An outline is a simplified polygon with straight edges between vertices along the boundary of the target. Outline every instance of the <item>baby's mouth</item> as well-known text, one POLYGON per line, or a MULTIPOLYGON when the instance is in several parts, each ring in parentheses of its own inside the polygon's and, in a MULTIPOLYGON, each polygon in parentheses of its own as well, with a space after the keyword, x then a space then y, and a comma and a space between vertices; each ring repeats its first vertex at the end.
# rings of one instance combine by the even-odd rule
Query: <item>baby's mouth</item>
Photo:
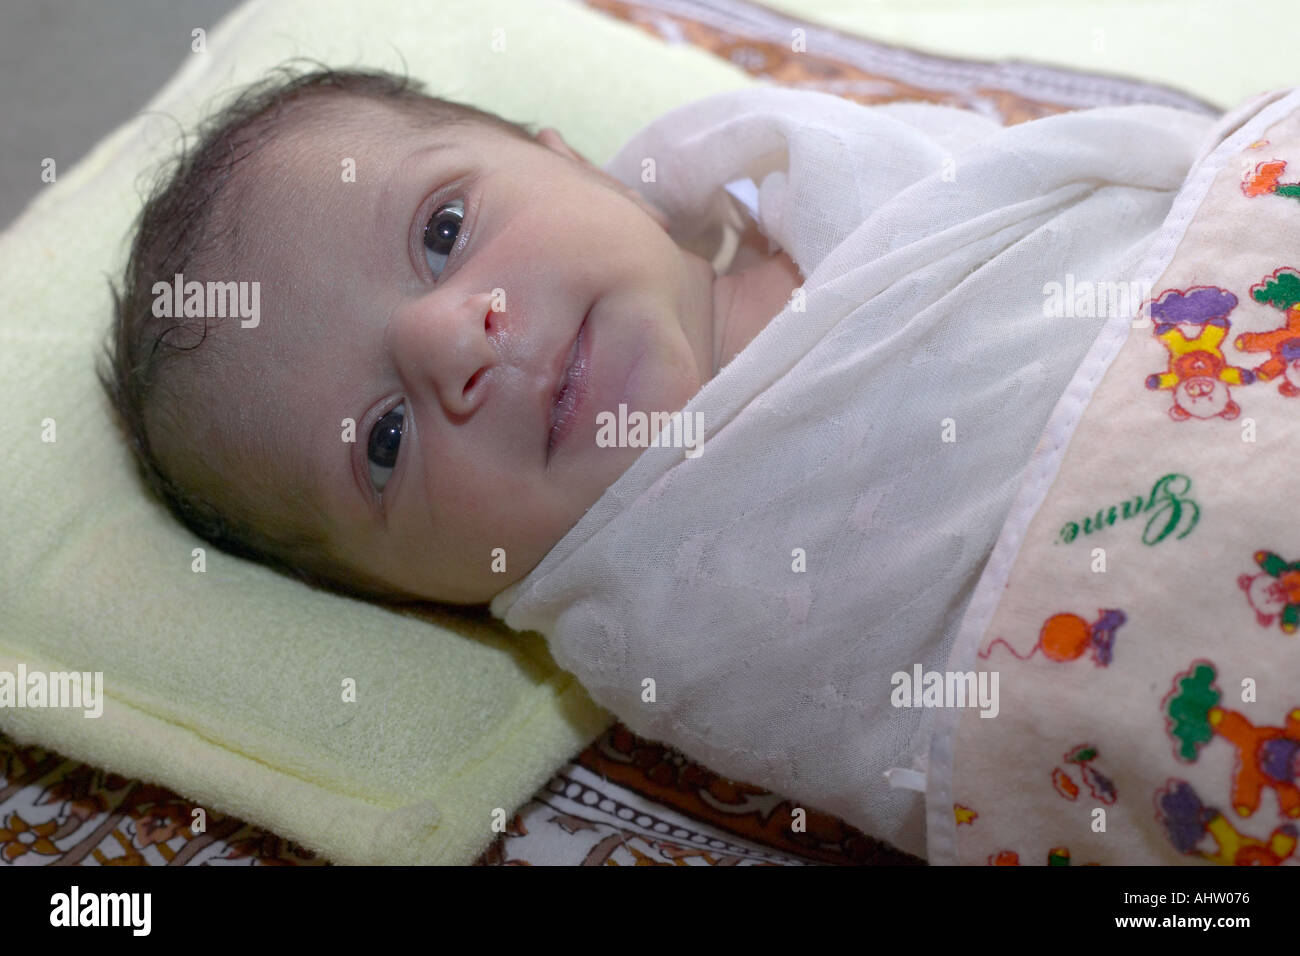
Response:
POLYGON ((585 332, 590 311, 584 317, 568 355, 553 397, 550 419, 550 429, 547 454, 548 461, 553 450, 572 430, 576 420, 579 407, 587 392, 590 357, 585 332))

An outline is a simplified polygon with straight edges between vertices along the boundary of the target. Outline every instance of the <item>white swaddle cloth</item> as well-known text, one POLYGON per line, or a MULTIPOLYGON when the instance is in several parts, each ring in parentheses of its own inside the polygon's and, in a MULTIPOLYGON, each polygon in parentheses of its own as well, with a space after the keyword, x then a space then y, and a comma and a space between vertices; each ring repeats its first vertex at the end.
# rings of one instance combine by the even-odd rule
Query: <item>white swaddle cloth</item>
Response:
POLYGON ((491 610, 513 628, 543 632, 557 661, 635 733, 670 744, 726 776, 754 783, 832 814, 911 853, 925 855, 923 795, 886 782, 889 767, 924 769, 929 711, 891 706, 892 674, 942 668, 961 617, 1048 414, 1106 318, 1045 317, 1045 283, 1125 281, 1139 245, 1159 226, 1213 119, 1162 107, 1132 106, 1076 112, 1004 129, 972 113, 922 104, 863 107, 827 94, 759 88, 710 97, 668 113, 637 134, 605 168, 669 214, 674 240, 698 243, 733 203, 723 185, 749 176, 758 186, 759 226, 804 273, 802 312, 797 298, 697 394, 683 411, 702 414, 707 440, 697 458, 678 447, 649 447, 530 574, 494 599, 491 610))

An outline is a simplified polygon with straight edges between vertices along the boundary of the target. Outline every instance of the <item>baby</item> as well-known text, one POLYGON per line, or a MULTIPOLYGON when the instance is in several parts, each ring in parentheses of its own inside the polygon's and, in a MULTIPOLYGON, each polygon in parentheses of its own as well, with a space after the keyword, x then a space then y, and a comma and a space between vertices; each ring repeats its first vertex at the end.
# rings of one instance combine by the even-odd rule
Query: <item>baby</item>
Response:
POLYGON ((537 134, 378 74, 321 73, 255 87, 217 120, 145 209, 120 299, 110 388, 147 479, 197 534, 315 583, 373 599, 484 603, 513 629, 541 631, 557 663, 637 734, 673 745, 721 774, 805 801, 909 852, 924 853, 923 787, 931 711, 900 704, 893 677, 941 669, 1050 413, 1110 315, 1092 308, 1053 311, 1049 289, 1127 283, 1208 137, 1211 117, 1150 105, 1078 111, 1005 128, 972 112, 913 103, 867 108, 828 94, 756 86, 688 103, 641 129, 601 171, 572 152, 553 129, 537 134), (654 414, 683 410, 708 428, 704 449, 602 442, 601 417, 625 409, 654 414), (174 317, 177 275, 187 282, 260 282, 257 321, 174 317), (707 230, 746 200, 754 217, 734 255, 707 230))
POLYGON ((216 117, 144 207, 116 313, 111 369, 99 373, 128 432, 140 469, 175 514, 199 535, 236 554, 256 558, 321 587, 382 601, 485 602, 532 569, 641 452, 595 441, 597 410, 677 411, 782 308, 801 278, 792 261, 751 227, 725 276, 669 238, 664 214, 572 150, 553 128, 537 134, 481 110, 425 96, 413 82, 378 72, 321 72, 269 77, 216 117), (256 283, 257 321, 175 314, 170 290, 177 283, 256 283))

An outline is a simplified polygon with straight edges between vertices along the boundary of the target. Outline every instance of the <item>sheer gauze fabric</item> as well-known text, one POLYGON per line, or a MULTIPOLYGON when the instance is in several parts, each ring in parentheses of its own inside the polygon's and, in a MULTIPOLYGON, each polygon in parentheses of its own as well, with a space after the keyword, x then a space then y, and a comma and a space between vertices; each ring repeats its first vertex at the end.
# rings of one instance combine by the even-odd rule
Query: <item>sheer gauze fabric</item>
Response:
POLYGON ((671 745, 728 777, 754 783, 836 816, 911 853, 925 855, 923 794, 887 782, 889 768, 924 769, 931 710, 891 705, 894 673, 941 669, 970 596, 1048 415, 1106 318, 1055 316, 1047 284, 1125 282, 1149 236, 1159 227, 1213 120, 1164 107, 1130 106, 1074 112, 1006 128, 973 113, 921 103, 866 107, 823 93, 757 88, 706 98, 662 116, 635 136, 605 168, 669 214, 673 237, 688 248, 710 250, 736 205, 723 186, 747 177, 757 184, 759 227, 800 266, 803 291, 682 410, 702 414, 707 440, 697 458, 678 447, 649 447, 529 575, 497 596, 491 610, 513 628, 541 631, 559 664, 636 733, 671 745), (654 680, 654 702, 644 700, 645 680, 654 680))

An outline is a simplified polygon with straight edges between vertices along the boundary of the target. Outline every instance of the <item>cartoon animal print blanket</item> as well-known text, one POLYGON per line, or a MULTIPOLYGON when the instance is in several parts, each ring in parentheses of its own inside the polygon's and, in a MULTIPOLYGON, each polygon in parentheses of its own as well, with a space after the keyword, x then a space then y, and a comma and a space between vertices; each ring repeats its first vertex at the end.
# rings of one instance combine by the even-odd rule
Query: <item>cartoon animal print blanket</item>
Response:
POLYGON ((1112 317, 1054 412, 967 613, 948 664, 949 673, 997 672, 1000 701, 992 718, 973 706, 937 712, 927 780, 927 824, 930 862, 997 865, 1162 864, 1209 861, 1240 866, 1300 863, 1300 519, 1295 472, 1300 445, 1300 90, 1260 96, 1219 129, 1237 129, 1194 167, 1141 268, 1141 306, 1112 317))

